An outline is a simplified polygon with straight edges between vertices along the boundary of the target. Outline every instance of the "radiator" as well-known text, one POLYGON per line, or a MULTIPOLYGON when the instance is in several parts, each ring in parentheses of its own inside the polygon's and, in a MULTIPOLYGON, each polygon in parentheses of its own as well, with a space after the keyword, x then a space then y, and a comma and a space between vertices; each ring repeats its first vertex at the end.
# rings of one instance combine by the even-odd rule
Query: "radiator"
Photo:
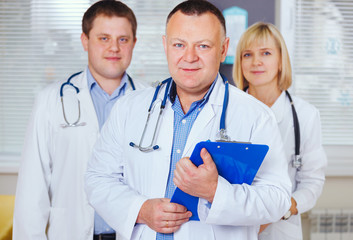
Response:
POLYGON ((314 209, 309 213, 310 227, 310 240, 353 240, 353 209, 314 209))

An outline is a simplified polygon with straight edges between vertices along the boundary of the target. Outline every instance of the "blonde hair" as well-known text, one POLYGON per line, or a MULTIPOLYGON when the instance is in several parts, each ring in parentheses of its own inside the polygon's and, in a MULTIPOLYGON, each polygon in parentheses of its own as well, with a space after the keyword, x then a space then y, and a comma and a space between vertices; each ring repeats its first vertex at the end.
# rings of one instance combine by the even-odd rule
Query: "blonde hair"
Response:
POLYGON ((272 37, 274 40, 276 45, 280 51, 281 61, 281 67, 278 74, 278 85, 280 90, 287 90, 291 86, 292 80, 292 73, 289 55, 285 42, 281 34, 277 28, 271 23, 257 22, 248 28, 242 35, 238 43, 235 56, 235 61, 233 67, 233 79, 237 87, 243 90, 249 86, 249 82, 245 78, 243 74, 242 67, 242 52, 246 49, 250 47, 253 43, 257 43, 268 39, 272 37))

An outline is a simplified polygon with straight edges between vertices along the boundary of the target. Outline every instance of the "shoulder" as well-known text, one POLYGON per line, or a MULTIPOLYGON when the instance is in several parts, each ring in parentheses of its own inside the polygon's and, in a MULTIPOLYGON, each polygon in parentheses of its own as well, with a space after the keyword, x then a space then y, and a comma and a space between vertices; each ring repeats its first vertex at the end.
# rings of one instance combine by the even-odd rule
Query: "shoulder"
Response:
POLYGON ((292 96, 293 102, 294 102, 294 106, 298 116, 298 119, 301 125, 305 128, 305 126, 309 128, 315 127, 321 125, 320 114, 319 110, 313 105, 310 103, 301 98, 296 96, 292 96))
POLYGON ((147 87, 152 86, 150 84, 144 81, 139 80, 135 79, 133 79, 133 82, 135 86, 136 90, 143 89, 147 87))
POLYGON ((57 98, 60 96, 60 88, 64 81, 58 81, 51 83, 47 85, 41 90, 39 92, 37 95, 37 99, 42 99, 40 100, 47 99, 46 101, 57 98))
POLYGON ((306 115, 307 114, 315 114, 319 112, 319 111, 315 106, 301 98, 301 97, 296 96, 292 96, 292 97, 294 104, 295 107, 297 111, 301 113, 301 112, 306 115))
POLYGON ((243 113, 247 113, 256 114, 254 115, 262 114, 269 115, 274 117, 274 115, 271 109, 260 101, 251 95, 246 93, 243 91, 232 85, 230 85, 229 90, 230 96, 229 100, 229 104, 234 107, 240 108, 245 112, 243 113))
POLYGON ((142 106, 144 107, 146 104, 151 102, 155 90, 152 86, 148 86, 143 88, 137 88, 137 86, 135 91, 130 91, 125 93, 124 97, 120 98, 119 99, 116 103, 115 106, 121 108, 127 107, 131 109, 132 108, 136 108, 142 106))

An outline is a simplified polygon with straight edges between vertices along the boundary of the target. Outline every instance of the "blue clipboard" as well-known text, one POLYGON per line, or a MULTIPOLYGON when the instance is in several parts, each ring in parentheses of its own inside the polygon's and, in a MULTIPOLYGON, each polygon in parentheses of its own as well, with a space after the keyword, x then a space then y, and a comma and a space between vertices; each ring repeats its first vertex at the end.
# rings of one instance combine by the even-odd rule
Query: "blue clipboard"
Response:
MULTIPOLYGON (((269 147, 266 145, 253 144, 249 143, 227 142, 218 142, 204 141, 198 143, 195 147, 191 156, 190 159, 196 166, 203 164, 203 160, 200 156, 201 149, 205 147, 211 155, 217 167, 218 173, 229 182, 233 184, 240 184, 245 183, 251 185, 268 151, 269 147)), ((171 202, 177 203, 182 205, 192 212, 192 216, 189 220, 199 221, 197 210, 199 198, 190 195, 182 191, 177 187, 171 199, 171 202)))

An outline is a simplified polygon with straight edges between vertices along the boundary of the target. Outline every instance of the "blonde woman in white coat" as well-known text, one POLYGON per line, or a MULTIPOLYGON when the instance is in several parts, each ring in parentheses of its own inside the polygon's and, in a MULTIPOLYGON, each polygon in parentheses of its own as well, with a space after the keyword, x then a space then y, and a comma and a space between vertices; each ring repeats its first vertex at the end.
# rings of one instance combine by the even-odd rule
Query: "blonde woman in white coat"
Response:
POLYGON ((273 24, 259 22, 249 27, 242 36, 237 46, 236 59, 233 69, 233 78, 238 88, 243 89, 272 109, 276 117, 281 133, 285 148, 288 165, 288 173, 292 182, 292 195, 291 199, 292 205, 286 214, 276 222, 261 226, 260 230, 259 239, 263 240, 276 239, 302 239, 301 222, 300 214, 313 208, 322 191, 325 178, 324 172, 327 162, 321 140, 321 127, 319 111, 312 105, 298 97, 291 97, 287 90, 290 86, 292 81, 290 60, 284 40, 277 28, 273 24), (293 161, 296 151, 296 141, 301 160, 293 161), (294 116, 297 115, 298 126, 294 127, 296 121, 294 116))

